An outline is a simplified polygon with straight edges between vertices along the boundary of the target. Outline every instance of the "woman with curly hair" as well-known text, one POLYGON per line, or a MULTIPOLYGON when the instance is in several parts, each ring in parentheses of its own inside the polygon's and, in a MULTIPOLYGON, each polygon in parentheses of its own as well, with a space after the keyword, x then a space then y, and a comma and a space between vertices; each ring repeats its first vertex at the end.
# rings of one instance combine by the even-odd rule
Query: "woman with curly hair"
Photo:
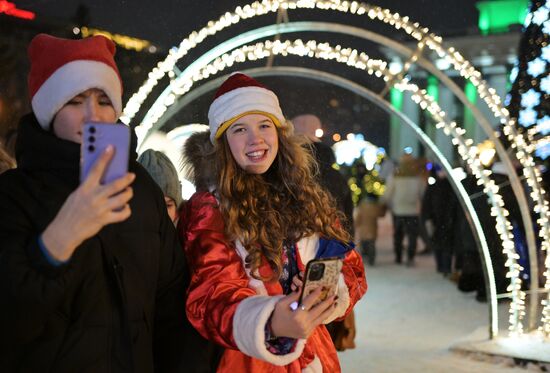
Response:
POLYGON ((190 199, 182 213, 179 230, 192 273, 186 308, 190 322, 204 337, 225 348, 217 372, 302 372, 340 371, 336 351, 324 324, 346 315, 367 289, 361 257, 347 244, 351 237, 342 227, 343 216, 336 210, 334 201, 314 180, 315 163, 299 138, 293 135, 292 125, 284 119, 276 94, 255 80, 243 74, 237 73, 230 76, 218 90, 208 113, 210 131, 196 136, 187 143, 184 153, 191 165, 192 177, 199 191, 190 199), (344 259, 337 295, 318 303, 322 288, 317 289, 303 300, 296 308, 304 267, 312 258, 339 256, 344 259))

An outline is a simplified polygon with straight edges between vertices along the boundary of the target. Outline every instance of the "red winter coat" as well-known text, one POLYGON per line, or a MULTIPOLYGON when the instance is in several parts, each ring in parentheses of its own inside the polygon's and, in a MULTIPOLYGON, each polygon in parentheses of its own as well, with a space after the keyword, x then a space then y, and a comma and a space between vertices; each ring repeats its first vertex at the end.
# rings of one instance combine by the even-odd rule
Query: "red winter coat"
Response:
MULTIPOLYGON (((197 193, 190 199, 181 215, 179 230, 192 273, 186 308, 189 321, 204 337, 222 346, 226 349, 217 371, 222 372, 322 372, 341 372, 335 348, 324 325, 319 325, 307 340, 298 340, 293 351, 285 355, 274 355, 265 348, 265 326, 277 302, 284 295, 278 281, 267 283, 252 278, 244 265, 246 251, 240 242, 228 243, 224 233, 224 222, 216 199, 210 192, 197 193)), ((325 322, 345 317, 367 290, 363 264, 360 256, 352 249, 345 256, 338 292, 339 298, 338 305, 332 315, 325 322)), ((297 244, 299 267, 303 268, 308 261, 314 258, 318 247, 318 235, 300 240, 297 244)), ((270 269, 267 265, 260 268, 260 272, 266 275, 270 269)))

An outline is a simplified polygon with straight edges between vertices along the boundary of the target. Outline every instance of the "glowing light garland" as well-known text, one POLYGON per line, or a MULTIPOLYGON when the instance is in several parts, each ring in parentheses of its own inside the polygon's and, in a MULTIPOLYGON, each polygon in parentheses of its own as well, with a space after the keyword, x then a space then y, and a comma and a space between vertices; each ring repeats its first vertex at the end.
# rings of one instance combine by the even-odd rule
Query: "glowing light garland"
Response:
MULTIPOLYGON (((472 82, 476 88, 480 97, 484 100, 496 117, 500 117, 504 133, 508 138, 514 149, 517 158, 523 167, 523 173, 528 185, 531 189, 530 196, 534 203, 534 210, 540 217, 536 220, 540 227, 541 247, 546 253, 545 269, 544 276, 546 277, 545 288, 547 295, 541 302, 543 307, 540 330, 546 338, 550 336, 550 262, 549 258, 550 244, 549 206, 544 197, 545 192, 540 185, 542 178, 539 171, 536 167, 532 155, 535 147, 531 140, 518 132, 515 121, 511 119, 508 112, 502 105, 501 99, 492 88, 488 88, 487 83, 481 78, 481 74, 457 52, 451 48, 447 51, 453 54, 452 62, 461 75, 472 82)), ((443 54, 440 37, 431 48, 443 54)), ((427 40, 427 44, 431 45, 431 40, 427 40)))
MULTIPOLYGON (((549 213, 548 202, 541 206, 537 204, 536 208, 541 208, 539 223, 541 226, 540 236, 542 240, 542 249, 546 254, 544 275, 546 279, 544 287, 546 294, 546 298, 541 301, 543 307, 541 321, 541 325, 538 330, 546 337, 550 337, 550 244, 549 240, 550 234, 548 228, 549 213)), ((547 136, 550 129, 550 119, 547 115, 537 121, 537 115, 530 124, 538 123, 526 131, 528 144, 527 149, 530 158, 528 162, 535 164, 531 156, 533 153, 542 159, 544 159, 550 156, 550 138, 547 136), (538 138, 541 135, 547 137, 538 138)), ((541 56, 533 60, 528 57, 528 73, 531 79, 538 79, 540 74, 544 74, 546 65, 550 59, 550 46, 542 41, 541 56)), ((536 12, 530 13, 528 18, 525 22, 525 28, 530 27, 532 22, 538 26, 543 26, 542 32, 548 35, 550 26, 549 9, 550 11, 550 1, 547 0, 545 5, 540 7, 536 12)), ((550 77, 546 76, 540 80, 540 90, 544 93, 550 92, 550 77)), ((540 180, 540 173, 538 169, 531 167, 535 180, 540 180)), ((538 198, 543 198, 544 191, 540 191, 534 190, 533 199, 538 198)), ((510 132, 508 137, 511 141, 515 136, 515 133, 510 132)), ((520 117, 520 123, 525 126, 528 123, 522 123, 520 117)), ((528 171, 524 168, 524 173, 528 171)), ((515 126, 510 129, 514 130, 515 126)), ((538 39, 535 43, 539 43, 538 39)))
MULTIPOLYGON (((534 209, 540 217, 537 221, 540 227, 540 236, 542 240, 542 248, 546 253, 545 289, 548 293, 547 298, 542 301, 543 309, 540 330, 546 337, 550 336, 550 261, 548 253, 550 249, 550 228, 548 203, 544 198, 545 191, 540 186, 541 179, 540 172, 535 168, 532 154, 535 146, 528 143, 523 135, 518 133, 515 121, 511 119, 494 89, 489 88, 479 72, 458 52, 451 48, 447 49, 443 47, 441 37, 431 34, 427 28, 421 28, 418 23, 411 23, 408 18, 388 10, 362 3, 336 0, 330 1, 299 0, 295 1, 269 1, 265 0, 241 7, 237 7, 234 13, 226 13, 216 21, 210 21, 207 26, 191 34, 181 42, 178 48, 173 48, 166 59, 158 64, 149 75, 147 81, 129 101, 124 110, 122 119, 127 122, 133 118, 148 95, 161 78, 168 72, 173 70, 177 61, 207 37, 229 26, 237 23, 241 20, 277 11, 281 7, 288 9, 305 8, 337 11, 360 15, 366 15, 373 20, 377 19, 404 31, 412 37, 437 52, 440 58, 444 58, 466 79, 470 80, 476 88, 479 95, 486 103, 497 118, 501 118, 505 135, 510 141, 518 159, 522 165, 525 178, 531 190, 530 196, 534 203, 534 209)), ((164 109, 175 101, 176 95, 169 95, 165 101, 164 109)), ((511 307, 521 309, 521 305, 512 303, 511 307)), ((148 130, 142 127, 138 137, 148 130)), ((185 91, 187 86, 175 93, 185 91)), ((516 270, 510 269, 509 275, 516 270)), ((509 269, 512 263, 507 263, 509 269)))
POLYGON ((195 72, 190 79, 181 80, 181 84, 172 86, 172 93, 167 96, 162 106, 158 107, 145 118, 137 132, 139 139, 161 118, 169 106, 173 104, 178 97, 188 92, 196 82, 205 79, 234 64, 248 60, 253 61, 271 55, 290 55, 315 57, 330 60, 335 60, 365 71, 369 74, 388 80, 390 76, 386 62, 381 60, 372 60, 364 53, 358 53, 356 49, 338 47, 333 48, 327 43, 318 43, 314 41, 308 41, 305 45, 300 39, 293 42, 289 41, 283 42, 279 41, 262 43, 237 49, 216 59, 205 67, 195 72))
MULTIPOLYGON (((510 315, 509 319, 510 325, 509 330, 514 334, 521 334, 523 330, 522 320, 525 314, 525 294, 521 289, 521 281, 519 274, 522 269, 517 262, 518 256, 515 252, 513 238, 511 231, 511 225, 507 219, 508 213, 504 208, 503 198, 498 193, 498 187, 489 177, 492 171, 484 170, 476 152, 472 147, 473 140, 463 138, 465 131, 454 123, 448 123, 443 119, 445 114, 433 100, 428 96, 424 90, 419 90, 415 84, 396 84, 397 89, 412 91, 414 100, 423 109, 429 111, 437 122, 438 128, 443 128, 445 134, 452 136, 454 144, 463 158, 470 166, 479 183, 483 184, 492 206, 491 213, 497 219, 497 231, 503 243, 503 251, 507 258, 506 266, 510 269, 507 275, 511 282, 507 290, 511 295, 510 315)), ((334 60, 365 71, 370 75, 374 75, 388 81, 394 77, 387 67, 387 63, 381 60, 372 60, 364 53, 359 53, 355 50, 338 46, 333 48, 327 43, 319 43, 315 41, 304 42, 300 40, 292 41, 269 41, 239 48, 216 59, 193 75, 193 79, 178 91, 178 95, 182 95, 188 92, 196 82, 206 79, 238 63, 266 58, 272 54, 285 56, 292 55, 330 60, 334 60)))
POLYGON ((512 227, 506 216, 510 214, 504 207, 502 196, 498 193, 499 188, 489 176, 493 173, 489 170, 485 169, 473 145, 473 140, 463 138, 466 131, 454 122, 448 122, 445 118, 445 113, 434 99, 428 95, 426 91, 413 84, 404 82, 394 85, 397 89, 409 91, 413 93, 412 99, 424 110, 428 111, 436 122, 436 128, 442 128, 445 134, 452 136, 452 140, 463 160, 467 162, 473 174, 484 187, 484 191, 487 195, 492 206, 491 215, 495 217, 497 222, 496 227, 503 244, 503 252, 507 258, 506 266, 509 270, 506 276, 511 279, 507 291, 511 293, 512 301, 509 310, 509 329, 512 335, 518 335, 524 332, 522 321, 525 315, 525 292, 521 290, 521 282, 520 273, 523 269, 518 263, 519 256, 516 252, 512 232, 512 227))

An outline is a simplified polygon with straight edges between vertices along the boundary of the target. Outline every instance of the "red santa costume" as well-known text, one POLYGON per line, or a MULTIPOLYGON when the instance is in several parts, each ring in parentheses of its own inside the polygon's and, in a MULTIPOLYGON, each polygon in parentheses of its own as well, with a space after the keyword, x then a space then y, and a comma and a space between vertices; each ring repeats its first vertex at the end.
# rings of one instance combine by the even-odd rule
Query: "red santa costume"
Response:
MULTIPOLYGON (((274 353, 266 345, 266 326, 277 302, 284 297, 283 289, 279 281, 262 281, 251 276, 250 269, 245 266, 246 250, 240 241, 229 242, 224 231, 224 221, 215 193, 205 191, 194 194, 183 209, 178 228, 191 270, 192 276, 188 294, 186 310, 190 322, 204 337, 224 347, 225 351, 218 367, 217 372, 341 372, 334 345, 324 325, 319 325, 307 339, 298 339, 287 354, 274 353)), ((277 121, 285 122, 278 101, 274 93, 245 75, 235 73, 219 89, 209 112, 212 142, 224 132, 235 119, 251 112, 264 114, 277 121)), ((345 252, 338 290, 338 304, 324 323, 345 317, 366 291, 367 287, 362 259, 353 249, 345 252)), ((321 239, 315 234, 298 241, 295 246, 297 266, 302 271, 306 263, 318 255, 321 239)), ((273 271, 268 262, 264 261, 257 271, 264 278, 269 278, 273 271)))

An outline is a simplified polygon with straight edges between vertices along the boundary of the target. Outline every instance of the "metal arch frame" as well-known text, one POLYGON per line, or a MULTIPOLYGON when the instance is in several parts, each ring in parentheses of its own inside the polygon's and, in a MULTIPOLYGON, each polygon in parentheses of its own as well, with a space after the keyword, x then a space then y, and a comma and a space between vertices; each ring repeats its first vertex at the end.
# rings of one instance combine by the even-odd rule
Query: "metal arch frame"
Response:
MULTIPOLYGON (((399 112, 376 93, 356 83, 336 75, 313 69, 293 67, 264 67, 245 70, 243 72, 253 77, 272 76, 291 76, 311 79, 335 85, 350 91, 366 99, 375 104, 391 115, 395 115, 404 123, 415 132, 417 136, 424 145, 431 150, 446 171, 450 176, 452 168, 449 162, 429 137, 409 118, 404 114, 399 112)), ((474 237, 483 262, 483 271, 486 285, 488 289, 489 319, 489 338, 493 340, 498 334, 498 312, 496 288, 492 263, 486 241, 481 224, 467 192, 462 184, 453 178, 449 178, 453 188, 458 195, 462 207, 466 213, 470 227, 474 233, 474 237)), ((216 89, 230 75, 225 75, 209 81, 185 95, 180 101, 180 107, 184 107, 204 94, 216 89)))
MULTIPOLYGON (((441 72, 433 63, 421 56, 417 55, 415 51, 388 38, 371 31, 356 27, 325 22, 290 22, 282 24, 272 25, 249 31, 224 42, 207 52, 184 70, 175 82, 189 80, 198 68, 227 52, 246 43, 278 34, 304 31, 331 32, 352 35, 384 45, 407 57, 417 56, 416 63, 434 75, 452 92, 457 96, 462 103, 472 111, 474 117, 488 137, 495 145, 495 150, 506 167, 513 192, 517 200, 525 229, 528 248, 531 272, 530 285, 531 289, 538 288, 538 268, 535 235, 527 200, 517 173, 512 164, 512 160, 495 134, 491 125, 478 108, 469 101, 458 85, 441 72)), ((530 330, 534 328, 538 304, 538 292, 530 292, 529 314, 528 321, 530 330)), ((162 92, 146 115, 144 121, 150 116, 156 106, 160 106, 172 91, 173 82, 162 92)), ((173 106, 162 115, 163 121, 172 116, 179 105, 173 106)), ((148 133, 162 126, 160 119, 149 131, 148 133)))

